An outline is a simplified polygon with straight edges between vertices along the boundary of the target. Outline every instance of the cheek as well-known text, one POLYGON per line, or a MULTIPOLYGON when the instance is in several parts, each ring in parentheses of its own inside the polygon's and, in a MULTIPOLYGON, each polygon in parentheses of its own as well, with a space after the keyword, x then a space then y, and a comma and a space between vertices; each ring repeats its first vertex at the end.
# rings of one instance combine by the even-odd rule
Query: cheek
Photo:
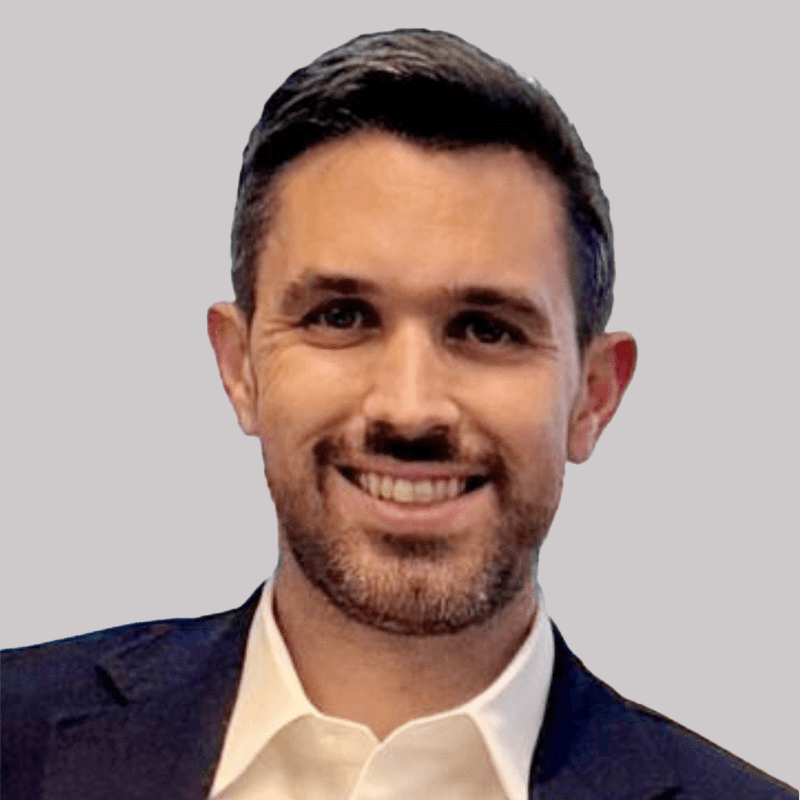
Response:
POLYGON ((485 383, 473 407, 480 403, 479 415, 483 426, 497 439, 506 452, 512 467, 528 474, 532 472, 550 471, 566 459, 568 420, 568 406, 557 381, 548 376, 538 375, 536 379, 485 383))
POLYGON ((258 391, 257 411, 262 438, 274 443, 279 441, 299 443, 301 439, 314 436, 337 421, 341 421, 351 413, 359 392, 364 370, 346 369, 347 361, 342 359, 340 351, 323 351, 300 347, 272 353, 270 358, 262 361, 256 372, 258 391))

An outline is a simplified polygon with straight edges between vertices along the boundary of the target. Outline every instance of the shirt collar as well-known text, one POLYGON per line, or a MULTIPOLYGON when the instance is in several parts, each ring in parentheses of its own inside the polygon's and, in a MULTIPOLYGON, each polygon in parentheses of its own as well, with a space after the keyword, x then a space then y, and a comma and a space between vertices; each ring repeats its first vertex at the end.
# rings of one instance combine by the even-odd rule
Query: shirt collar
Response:
MULTIPOLYGON (((552 629, 540 590, 536 616, 530 632, 512 660, 494 682, 483 692, 459 707, 425 718, 409 721, 395 733, 409 726, 426 723, 448 716, 463 715, 469 717, 480 731, 501 784, 510 800, 524 800, 527 796, 531 759, 543 720, 552 672, 554 649, 552 629)), ((271 584, 266 584, 249 633, 239 689, 214 781, 212 796, 220 792, 244 772, 262 747, 287 724, 305 715, 323 716, 307 698, 293 665, 292 660, 274 617, 271 584)), ((367 726, 360 726, 373 737, 367 726)))
POLYGON ((482 693, 451 713, 456 713, 460 710, 472 717, 484 737, 491 758, 508 797, 514 799, 528 797, 528 782, 532 756, 544 717, 554 661, 554 643, 552 630, 541 591, 539 591, 537 611, 531 631, 514 657, 497 679, 482 693))

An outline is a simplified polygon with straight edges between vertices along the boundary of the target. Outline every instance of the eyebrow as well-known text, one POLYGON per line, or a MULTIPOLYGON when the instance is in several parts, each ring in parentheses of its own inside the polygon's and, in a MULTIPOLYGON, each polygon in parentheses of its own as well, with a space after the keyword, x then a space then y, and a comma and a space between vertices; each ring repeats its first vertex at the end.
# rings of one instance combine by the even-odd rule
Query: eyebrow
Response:
MULTIPOLYGON (((540 306, 524 293, 482 285, 458 285, 440 290, 438 298, 450 304, 495 309, 513 314, 522 319, 540 333, 549 335, 552 329, 549 317, 540 306)), ((284 290, 280 302, 281 312, 287 315, 295 314, 319 295, 350 295, 373 296, 381 294, 380 284, 370 280, 345 274, 330 274, 309 270, 297 279, 289 283, 284 290)))
POLYGON ((500 306, 526 316, 533 316, 542 315, 542 311, 534 302, 524 295, 497 289, 493 287, 475 286, 465 286, 456 288, 447 292, 453 300, 460 303, 482 307, 495 307, 500 306))
POLYGON ((328 294, 335 295, 375 295, 380 291, 377 283, 367 280, 346 275, 334 274, 323 274, 312 271, 288 284, 284 290, 280 302, 280 309, 283 314, 291 316, 306 305, 313 298, 318 295, 328 294))

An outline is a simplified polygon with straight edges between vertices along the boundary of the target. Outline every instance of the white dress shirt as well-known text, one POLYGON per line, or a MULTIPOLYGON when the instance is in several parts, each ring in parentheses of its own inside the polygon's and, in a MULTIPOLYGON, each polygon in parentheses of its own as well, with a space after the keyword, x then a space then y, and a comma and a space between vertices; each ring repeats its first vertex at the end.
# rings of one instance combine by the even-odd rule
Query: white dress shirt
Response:
POLYGON ((249 632, 240 684, 211 793, 213 800, 402 800, 527 800, 531 758, 543 719, 552 671, 555 644, 541 594, 533 628, 510 663, 486 690, 463 705, 449 711, 408 721, 380 742, 366 725, 324 715, 306 697, 273 614, 271 585, 266 586, 249 632))

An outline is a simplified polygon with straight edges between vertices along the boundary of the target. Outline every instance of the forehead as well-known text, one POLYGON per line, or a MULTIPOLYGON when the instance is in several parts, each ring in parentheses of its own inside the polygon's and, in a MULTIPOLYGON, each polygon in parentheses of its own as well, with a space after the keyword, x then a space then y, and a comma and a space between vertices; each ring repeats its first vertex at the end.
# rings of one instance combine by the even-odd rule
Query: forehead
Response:
POLYGON ((384 133, 366 132, 315 147, 288 165, 276 181, 273 191, 273 211, 258 266, 258 296, 275 293, 307 274, 333 273, 367 280, 389 291, 421 292, 464 285, 484 285, 506 291, 569 293, 568 251, 562 186, 548 171, 514 148, 485 147, 454 150, 433 150, 384 133))

